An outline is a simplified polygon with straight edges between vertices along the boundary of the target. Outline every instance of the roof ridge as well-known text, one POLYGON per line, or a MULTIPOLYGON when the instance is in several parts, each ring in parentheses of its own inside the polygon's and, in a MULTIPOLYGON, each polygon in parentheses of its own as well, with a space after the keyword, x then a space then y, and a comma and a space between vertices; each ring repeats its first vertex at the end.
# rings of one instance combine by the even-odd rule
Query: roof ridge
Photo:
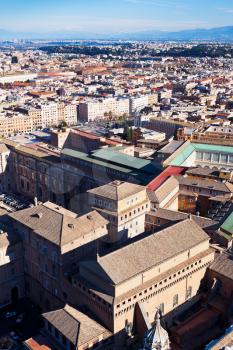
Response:
POLYGON ((170 230, 176 226, 183 224, 188 221, 188 222, 192 221, 200 230, 204 232, 202 228, 191 218, 193 217, 177 222, 172 225, 161 230, 160 231, 143 238, 137 241, 120 248, 114 251, 109 253, 109 254, 99 257, 99 261, 101 261, 102 258, 108 257, 118 253, 120 250, 122 251, 133 245, 136 245, 140 243, 144 240, 146 240, 152 237, 152 236, 156 236, 160 235, 165 232, 169 230, 170 230))

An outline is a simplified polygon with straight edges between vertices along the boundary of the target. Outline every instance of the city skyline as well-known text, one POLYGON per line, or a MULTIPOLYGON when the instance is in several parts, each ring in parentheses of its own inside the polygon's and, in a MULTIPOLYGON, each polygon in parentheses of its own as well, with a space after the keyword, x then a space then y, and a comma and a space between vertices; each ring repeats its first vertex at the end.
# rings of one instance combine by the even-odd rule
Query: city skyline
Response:
POLYGON ((120 0, 116 2, 104 0, 88 0, 84 2, 72 0, 65 1, 61 0, 40 1, 36 0, 32 2, 27 1, 21 2, 14 0, 9 3, 5 2, 1 4, 0 24, 1 30, 25 32, 26 31, 43 33, 53 31, 75 31, 104 34, 109 33, 125 33, 134 31, 151 30, 176 31, 185 29, 208 28, 225 26, 233 24, 232 18, 233 8, 232 4, 230 0, 214 0, 198 1, 172 0, 120 0))

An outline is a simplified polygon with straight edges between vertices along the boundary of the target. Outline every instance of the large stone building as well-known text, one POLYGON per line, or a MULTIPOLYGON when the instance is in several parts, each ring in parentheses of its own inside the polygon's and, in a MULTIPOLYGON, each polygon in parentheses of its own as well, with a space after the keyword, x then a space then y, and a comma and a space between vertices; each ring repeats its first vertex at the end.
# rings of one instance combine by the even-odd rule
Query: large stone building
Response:
POLYGON ((230 145, 211 144, 186 141, 183 145, 176 150, 172 155, 163 162, 163 166, 173 165, 171 166, 193 167, 197 166, 204 167, 215 168, 219 170, 221 169, 228 170, 233 170, 233 148, 230 143, 230 145))
POLYGON ((96 256, 97 250, 98 240, 107 234, 107 221, 96 212, 94 211, 80 217, 74 213, 57 206, 57 205, 48 202, 9 215, 13 222, 13 227, 17 232, 24 246, 24 261, 25 283, 26 296, 30 297, 34 302, 44 310, 59 307, 69 298, 70 302, 75 303, 76 296, 70 292, 69 284, 66 281, 65 274, 77 268, 77 262, 84 259, 88 256, 96 256))
POLYGON ((8 191, 19 193, 32 199, 36 197, 43 202, 49 200, 73 211, 80 212, 84 210, 83 206, 86 200, 86 191, 92 188, 106 184, 114 180, 126 181, 143 185, 151 181, 159 171, 150 160, 144 160, 125 154, 119 152, 119 149, 111 148, 102 149, 87 153, 77 151, 67 148, 63 149, 61 153, 39 145, 23 146, 9 140, 4 140, 4 144, 6 144, 10 151, 8 162, 7 170, 5 174, 9 185, 8 191))
POLYGON ((129 98, 108 98, 101 100, 97 100, 97 99, 84 102, 80 103, 79 108, 79 120, 83 122, 87 122, 92 121, 99 118, 103 118, 109 113, 110 113, 115 116, 119 116, 128 115, 130 110, 129 105, 129 98))
POLYGON ((130 238, 137 236, 145 231, 145 214, 149 211, 150 203, 146 191, 146 187, 121 181, 115 181, 88 191, 90 198, 90 206, 98 212, 109 221, 108 239, 107 242, 112 243, 119 241, 124 241, 130 238))
POLYGON ((165 316, 165 321, 167 326, 171 325, 175 316, 189 307, 199 294, 207 268, 214 261, 214 252, 209 245, 209 238, 199 226, 192 221, 188 219, 154 234, 147 236, 109 254, 97 257, 97 260, 84 261, 80 263, 79 272, 73 276, 73 284, 77 289, 80 305, 87 305, 114 334, 121 334, 124 330, 126 325, 132 325, 138 313, 137 305, 143 305, 144 311, 149 323, 153 322, 155 308, 159 308, 165 316))
POLYGON ((106 350, 112 350, 112 345, 111 338, 112 334, 98 323, 83 313, 73 308, 67 304, 64 308, 46 313, 42 315, 45 325, 43 330, 43 334, 34 337, 27 340, 24 344, 27 349, 34 350, 38 349, 38 347, 45 347, 51 349, 64 349, 77 350, 92 349, 96 348, 106 350))

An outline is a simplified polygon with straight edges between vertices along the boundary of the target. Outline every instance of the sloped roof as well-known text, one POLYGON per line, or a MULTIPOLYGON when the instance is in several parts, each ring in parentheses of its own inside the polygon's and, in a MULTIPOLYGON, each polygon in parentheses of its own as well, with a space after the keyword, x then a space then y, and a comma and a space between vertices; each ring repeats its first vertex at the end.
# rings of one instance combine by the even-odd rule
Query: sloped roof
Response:
POLYGON ((113 252, 107 255, 98 258, 98 261, 81 262, 81 265, 98 275, 107 282, 115 284, 119 284, 131 278, 136 275, 145 271, 159 264, 176 256, 181 253, 194 247, 202 242, 210 240, 208 236, 193 220, 188 219, 173 225, 161 231, 113 252))
MULTIPOLYGON (((185 213, 162 208, 159 208, 155 211, 153 211, 149 212, 149 215, 160 218, 165 219, 171 221, 180 221, 185 220, 190 217, 189 216, 190 214, 185 213)), ((202 228, 207 228, 213 226, 217 224, 218 223, 208 218, 203 217, 195 215, 191 215, 192 220, 202 228)))
POLYGON ((146 187, 131 183, 119 181, 116 180, 108 184, 89 190, 88 193, 89 193, 101 196, 105 198, 108 198, 112 200, 121 200, 135 194, 140 192, 146 189, 146 187))
POLYGON ((107 330, 98 323, 86 315, 79 311, 68 305, 64 305, 66 306, 62 309, 49 312, 42 315, 44 319, 50 323, 62 334, 75 346, 78 347, 84 345, 94 339, 97 338, 105 333, 110 334, 107 330))
POLYGON ((54 204, 49 202, 43 204, 13 213, 8 215, 16 221, 28 227, 39 235, 57 245, 62 246, 102 226, 105 226, 108 222, 98 212, 94 211, 80 217, 76 214, 54 204))
POLYGON ((218 273, 219 274, 232 280, 233 280, 233 255, 228 253, 223 253, 217 257, 210 267, 210 271, 211 270, 218 273))

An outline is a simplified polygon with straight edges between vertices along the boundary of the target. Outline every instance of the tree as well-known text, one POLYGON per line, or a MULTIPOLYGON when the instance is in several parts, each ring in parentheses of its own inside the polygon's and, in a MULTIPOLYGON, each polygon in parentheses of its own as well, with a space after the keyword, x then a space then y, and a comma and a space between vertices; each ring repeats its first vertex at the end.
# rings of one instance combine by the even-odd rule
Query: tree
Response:
POLYGON ((64 120, 59 124, 58 128, 61 129, 68 126, 67 122, 64 120))

